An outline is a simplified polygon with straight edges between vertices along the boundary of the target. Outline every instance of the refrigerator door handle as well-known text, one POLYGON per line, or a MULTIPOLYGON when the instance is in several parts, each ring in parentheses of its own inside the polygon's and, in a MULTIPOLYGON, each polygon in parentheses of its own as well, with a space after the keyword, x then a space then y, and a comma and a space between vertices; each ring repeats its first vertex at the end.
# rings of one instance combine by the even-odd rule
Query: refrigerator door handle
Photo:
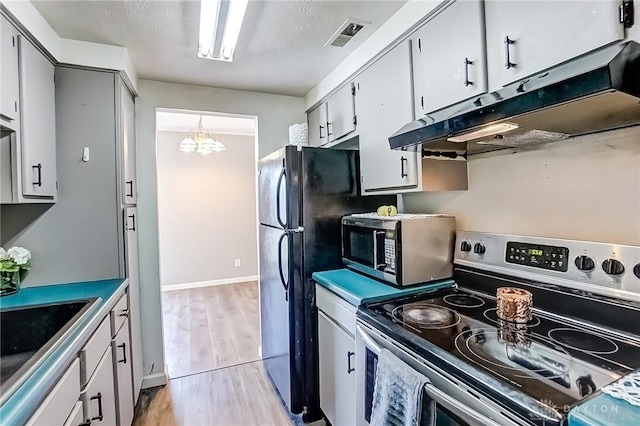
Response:
POLYGON ((282 184, 286 176, 286 168, 283 167, 278 180, 276 191, 276 216, 278 222, 282 228, 287 228, 287 224, 281 218, 281 190, 282 184))
POLYGON ((284 273, 282 266, 282 243, 286 236, 288 239, 288 232, 285 231, 280 237, 278 243, 278 268, 281 282, 285 291, 285 300, 288 300, 288 290, 289 284, 288 280, 289 279, 285 280, 284 273))

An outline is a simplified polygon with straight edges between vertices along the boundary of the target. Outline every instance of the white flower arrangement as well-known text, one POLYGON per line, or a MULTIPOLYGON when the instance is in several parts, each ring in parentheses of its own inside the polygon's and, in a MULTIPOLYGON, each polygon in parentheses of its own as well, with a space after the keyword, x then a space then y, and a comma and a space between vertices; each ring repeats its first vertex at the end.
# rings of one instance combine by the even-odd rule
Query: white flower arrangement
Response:
POLYGON ((30 270, 31 252, 25 248, 16 246, 6 250, 0 246, 0 272, 17 272, 23 270, 30 270))

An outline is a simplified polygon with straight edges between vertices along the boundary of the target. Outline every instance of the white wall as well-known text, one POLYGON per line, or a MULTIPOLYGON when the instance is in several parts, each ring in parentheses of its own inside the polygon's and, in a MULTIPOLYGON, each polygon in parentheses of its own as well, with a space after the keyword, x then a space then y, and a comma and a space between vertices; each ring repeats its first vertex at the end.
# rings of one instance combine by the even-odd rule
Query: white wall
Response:
POLYGON ((157 136, 158 217, 160 272, 161 286, 249 277, 258 275, 257 256, 256 207, 255 136, 219 135, 219 139, 226 145, 226 151, 214 153, 206 156, 178 151, 179 144, 185 136, 184 132, 158 131, 157 136), (235 259, 240 259, 240 267, 235 267, 235 259))
POLYGON ((518 152, 502 151, 469 157, 469 191, 415 194, 403 196, 404 209, 409 212, 447 213, 455 215, 458 229, 552 237, 635 245, 640 245, 640 126, 601 134, 591 135, 518 152))
POLYGON ((158 107, 254 115, 258 117, 258 133, 259 155, 261 157, 284 145, 288 140, 288 127, 293 123, 305 121, 303 98, 267 94, 143 80, 139 80, 139 97, 136 101, 136 129, 138 188, 140 263, 144 341, 144 362, 146 375, 158 377, 164 373, 163 340, 162 334, 159 267, 157 197, 156 142, 155 112, 158 107))

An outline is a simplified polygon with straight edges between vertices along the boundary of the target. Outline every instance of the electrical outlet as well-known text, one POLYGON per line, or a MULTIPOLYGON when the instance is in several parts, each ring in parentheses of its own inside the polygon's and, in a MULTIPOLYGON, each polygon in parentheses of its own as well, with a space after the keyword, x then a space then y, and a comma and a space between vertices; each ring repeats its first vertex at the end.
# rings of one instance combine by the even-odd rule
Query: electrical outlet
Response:
POLYGON ((241 263, 240 264, 240 259, 235 259, 235 265, 236 267, 240 267, 241 263))

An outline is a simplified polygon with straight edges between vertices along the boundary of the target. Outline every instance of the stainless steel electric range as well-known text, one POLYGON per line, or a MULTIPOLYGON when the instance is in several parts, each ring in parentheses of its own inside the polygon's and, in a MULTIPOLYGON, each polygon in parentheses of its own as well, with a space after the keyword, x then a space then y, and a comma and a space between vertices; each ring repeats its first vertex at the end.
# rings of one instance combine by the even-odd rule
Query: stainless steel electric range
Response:
POLYGON ((383 347, 388 349, 431 380, 425 391, 427 397, 436 401, 438 425, 558 425, 565 424, 569 410, 599 392, 605 386, 640 367, 640 247, 509 235, 461 232, 457 236, 454 277, 456 283, 452 288, 369 304, 359 308, 356 341, 357 418, 359 426, 369 424, 378 355, 383 347), (499 319, 496 313, 496 289, 505 286, 523 288, 533 293, 533 319, 527 324, 516 324, 499 319))

